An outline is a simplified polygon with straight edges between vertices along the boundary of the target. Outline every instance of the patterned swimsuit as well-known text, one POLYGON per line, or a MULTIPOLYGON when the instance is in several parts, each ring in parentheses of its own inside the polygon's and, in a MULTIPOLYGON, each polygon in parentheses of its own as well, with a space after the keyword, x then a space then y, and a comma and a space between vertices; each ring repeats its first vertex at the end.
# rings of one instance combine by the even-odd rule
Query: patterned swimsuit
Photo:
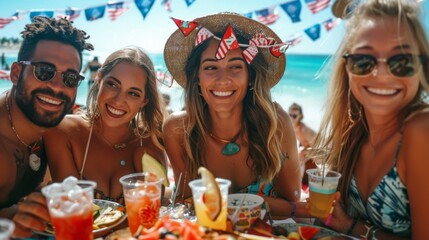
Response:
POLYGON ((358 191, 355 177, 353 175, 350 184, 349 198, 351 205, 349 212, 350 216, 367 219, 379 228, 392 233, 398 236, 411 237, 411 224, 410 207, 407 189, 399 177, 396 165, 400 148, 401 147, 402 135, 395 154, 395 159, 393 167, 389 171, 383 178, 373 192, 369 195, 366 206, 365 205, 360 196, 358 191))

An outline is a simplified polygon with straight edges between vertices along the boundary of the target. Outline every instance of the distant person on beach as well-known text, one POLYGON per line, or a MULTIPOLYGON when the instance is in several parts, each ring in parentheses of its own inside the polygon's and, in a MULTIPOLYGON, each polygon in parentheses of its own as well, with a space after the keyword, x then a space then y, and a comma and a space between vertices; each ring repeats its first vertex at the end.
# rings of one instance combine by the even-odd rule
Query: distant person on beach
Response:
POLYGON ((316 132, 304 123, 302 121, 304 117, 302 107, 296 103, 292 103, 289 107, 288 112, 293 124, 296 137, 299 143, 298 150, 299 157, 301 164, 303 167, 303 177, 302 184, 308 184, 308 177, 304 170, 317 167, 313 160, 308 158, 306 154, 311 147, 313 146, 314 140, 316 136, 316 132))
POLYGON ((274 215, 289 216, 295 215, 294 202, 300 200, 301 178, 297 150, 297 144, 292 123, 286 111, 271 99, 270 90, 281 78, 285 70, 286 59, 282 52, 277 57, 271 53, 268 46, 254 46, 257 53, 253 56, 245 55, 251 39, 257 42, 266 38, 273 39, 276 44, 282 44, 281 39, 269 27, 254 20, 232 13, 220 13, 195 19, 199 26, 215 34, 195 47, 197 28, 186 37, 179 29, 170 36, 165 46, 164 55, 166 66, 178 84, 185 88, 185 111, 172 114, 166 120, 163 130, 163 140, 177 181, 180 174, 182 175, 178 196, 181 201, 192 196, 188 182, 199 177, 197 171, 200 166, 206 167, 217 177, 231 180, 230 193, 247 192, 262 195, 269 204, 274 215), (228 50, 216 59, 215 54, 221 52, 220 39, 225 35, 224 44, 227 39, 236 39, 236 48, 228 50), (234 36, 230 35, 233 30, 234 36))
POLYGON ((347 26, 341 47, 337 51, 329 86, 325 113, 319 134, 316 138, 315 146, 331 148, 326 165, 342 173, 338 189, 337 199, 329 226, 338 232, 364 239, 428 239, 429 207, 429 185, 426 180, 429 167, 429 106, 427 100, 429 92, 429 42, 419 15, 421 7, 417 1, 406 1, 366 0, 357 6, 347 21, 347 26))
POLYGON ((92 60, 87 63, 83 71, 83 75, 84 74, 89 70, 90 74, 90 78, 88 80, 88 91, 94 82, 96 78, 98 69, 101 67, 101 63, 99 61, 97 56, 95 56, 92 60))
POLYGON ((170 106, 170 95, 166 93, 162 93, 163 101, 164 101, 165 113, 166 117, 172 113, 173 113, 173 109, 170 106))
POLYGON ((0 65, 3 69, 6 64, 5 53, 2 53, 0 60, 1 65, 0 65))
POLYGON ((58 19, 39 16, 33 18, 33 22, 26 25, 21 34, 23 38, 17 61, 13 63, 10 75, 13 85, 11 89, 0 95, 0 162, 0 217, 12 217, 16 224, 14 237, 27 237, 33 235, 27 225, 37 223, 34 229, 41 231, 45 228, 45 222, 49 220, 48 212, 38 213, 37 218, 33 213, 37 210, 39 205, 45 206, 45 200, 40 193, 31 193, 37 190, 45 175, 47 164, 46 153, 42 136, 45 131, 58 125, 73 106, 76 97, 78 84, 85 78, 79 74, 82 66, 82 50, 93 50, 93 46, 85 41, 89 38, 85 32, 76 28, 67 19, 58 19))

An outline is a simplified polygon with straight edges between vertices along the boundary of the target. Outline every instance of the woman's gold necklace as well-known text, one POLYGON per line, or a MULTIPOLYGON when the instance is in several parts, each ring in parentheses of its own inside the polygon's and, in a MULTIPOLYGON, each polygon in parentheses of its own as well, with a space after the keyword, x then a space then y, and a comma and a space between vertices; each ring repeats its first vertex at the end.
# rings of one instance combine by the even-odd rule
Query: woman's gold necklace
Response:
POLYGON ((226 143, 222 150, 222 154, 225 156, 229 156, 237 154, 240 150, 240 147, 236 142, 240 134, 240 132, 230 140, 223 139, 217 136, 212 133, 210 133, 210 136, 214 139, 223 143, 226 143))
POLYGON ((13 123, 11 115, 10 108, 8 100, 9 92, 7 92, 6 95, 6 108, 8 115, 10 125, 17 139, 25 146, 30 150, 29 160, 29 164, 32 170, 37 171, 40 169, 41 161, 39 157, 35 152, 36 151, 41 147, 37 146, 42 137, 38 140, 35 142, 33 146, 28 145, 21 139, 16 130, 13 123))

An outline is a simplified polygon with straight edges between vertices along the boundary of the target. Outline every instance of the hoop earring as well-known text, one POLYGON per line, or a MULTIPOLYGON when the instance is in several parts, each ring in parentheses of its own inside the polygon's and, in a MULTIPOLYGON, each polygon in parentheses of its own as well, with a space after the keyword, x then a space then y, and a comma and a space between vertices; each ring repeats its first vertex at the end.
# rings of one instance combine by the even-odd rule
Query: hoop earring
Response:
POLYGON ((101 113, 100 109, 98 105, 98 100, 99 99, 95 100, 94 104, 93 107, 94 105, 94 110, 92 116, 92 120, 91 118, 92 123, 93 123, 101 117, 101 113))
POLYGON ((362 120, 362 106, 355 100, 351 93, 351 91, 349 88, 348 95, 348 111, 347 109, 348 114, 348 118, 351 125, 353 125, 362 120), (357 111, 353 111, 352 108, 357 109, 357 111), (353 99, 351 98, 353 97, 353 99), (352 102, 353 101, 353 104, 352 102))
POLYGON ((252 95, 253 105, 256 105, 256 100, 254 88, 250 82, 249 85, 248 91, 253 92, 251 93, 252 95))
POLYGON ((140 141, 140 147, 144 146, 143 145, 143 139, 142 141, 144 134, 144 130, 142 126, 142 134, 139 129, 140 129, 140 124, 143 124, 143 119, 141 115, 142 115, 142 108, 140 108, 136 116, 132 121, 133 121, 132 124, 134 128, 135 135, 139 137, 140 141), (141 121, 138 119, 141 118, 141 121))

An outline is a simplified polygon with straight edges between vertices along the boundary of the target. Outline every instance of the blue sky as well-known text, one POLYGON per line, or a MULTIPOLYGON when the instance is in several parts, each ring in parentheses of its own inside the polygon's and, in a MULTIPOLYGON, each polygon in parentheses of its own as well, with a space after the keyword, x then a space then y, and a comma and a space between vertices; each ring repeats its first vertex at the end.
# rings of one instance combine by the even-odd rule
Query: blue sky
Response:
MULTIPOLYGON (((133 1, 129 0, 131 8, 115 21, 110 20, 107 14, 101 19, 90 22, 86 21, 84 14, 75 20, 75 25, 84 30, 91 36, 90 41, 95 47, 94 55, 99 55, 103 56, 115 50, 128 45, 139 45, 151 53, 161 53, 168 36, 178 28, 169 17, 173 17, 185 20, 191 20, 197 17, 212 13, 227 11, 246 13, 275 5, 281 19, 269 26, 285 41, 291 34, 303 34, 303 41, 287 51, 291 53, 316 54, 332 54, 338 46, 344 30, 343 23, 328 32, 322 27, 320 40, 312 41, 303 31, 315 23, 319 23, 333 16, 329 8, 313 15, 304 4, 301 11, 301 22, 294 24, 279 5, 289 0, 197 0, 188 8, 184 0, 171 0, 172 13, 167 12, 161 4, 161 0, 156 0, 151 10, 144 20, 133 1)), ((81 9, 106 4, 109 0, 0 0, 0 17, 10 17, 16 10, 59 9, 64 9, 68 7, 75 7, 81 9)), ((28 15, 23 19, 12 22, 0 31, 0 37, 17 37, 25 24, 30 22, 28 15)), ((429 13, 429 1, 425 0, 424 5, 425 10, 429 13)), ((425 16, 426 29, 429 29, 429 16, 425 16)))

